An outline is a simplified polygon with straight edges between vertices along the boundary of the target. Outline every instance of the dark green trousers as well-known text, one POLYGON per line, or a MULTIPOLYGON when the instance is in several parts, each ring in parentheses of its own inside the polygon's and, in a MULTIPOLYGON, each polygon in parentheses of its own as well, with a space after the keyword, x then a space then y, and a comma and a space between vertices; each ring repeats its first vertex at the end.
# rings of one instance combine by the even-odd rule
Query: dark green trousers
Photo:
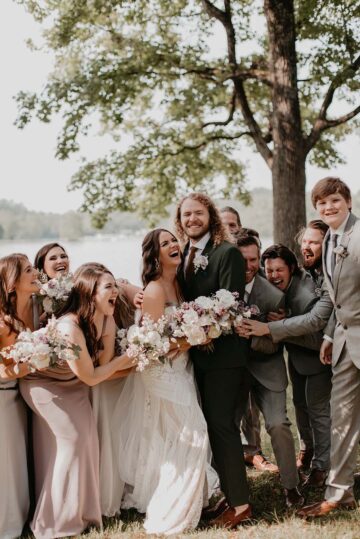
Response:
POLYGON ((235 414, 240 412, 242 416, 245 411, 249 392, 249 373, 245 367, 240 367, 224 369, 203 370, 196 366, 195 374, 201 398, 203 411, 208 427, 209 438, 215 466, 219 475, 221 488, 230 506, 234 507, 249 503, 249 494, 240 433, 235 421, 235 414))

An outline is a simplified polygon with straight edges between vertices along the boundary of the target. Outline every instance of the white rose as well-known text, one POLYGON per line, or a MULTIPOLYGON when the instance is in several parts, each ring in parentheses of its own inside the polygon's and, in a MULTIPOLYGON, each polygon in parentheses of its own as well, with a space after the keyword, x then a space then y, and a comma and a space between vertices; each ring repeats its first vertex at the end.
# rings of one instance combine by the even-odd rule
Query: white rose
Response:
POLYGON ((36 369, 43 369, 49 367, 50 361, 50 359, 48 355, 43 355, 39 356, 36 356, 31 359, 30 364, 36 369))
POLYGON ((221 289, 217 291, 215 295, 218 300, 221 307, 225 309, 228 309, 235 304, 236 300, 231 292, 228 291, 224 289, 221 289))
POLYGON ((207 310, 211 309, 213 306, 213 300, 210 298, 205 296, 201 296, 197 298, 196 297, 195 303, 201 307, 202 309, 207 310))
POLYGON ((185 311, 183 317, 183 321, 185 325, 197 324, 199 319, 199 317, 197 313, 193 310, 187 310, 189 311, 185 311))
POLYGON ((139 326, 135 325, 132 325, 128 330, 127 337, 130 343, 131 342, 135 340, 133 339, 140 338, 141 334, 141 330, 139 326))
POLYGON ((157 347, 155 348, 159 348, 161 344, 161 337, 159 333, 155 331, 149 331, 145 336, 145 342, 149 343, 151 345, 157 347))
POLYGON ((208 337, 212 339, 216 339, 217 338, 221 335, 222 331, 221 331, 220 327, 216 326, 211 326, 208 331, 208 337))
POLYGON ((192 346, 200 345, 206 341, 206 336, 205 332, 201 327, 195 326, 188 326, 185 331, 187 342, 192 346))

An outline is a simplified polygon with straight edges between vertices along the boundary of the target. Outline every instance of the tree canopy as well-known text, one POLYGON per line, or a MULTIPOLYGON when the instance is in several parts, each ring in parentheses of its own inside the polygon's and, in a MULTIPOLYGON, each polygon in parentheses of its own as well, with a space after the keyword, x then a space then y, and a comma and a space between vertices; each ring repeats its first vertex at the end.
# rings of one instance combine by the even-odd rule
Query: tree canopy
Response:
MULTIPOLYGON (((275 203, 283 192, 284 214, 275 206, 275 239, 285 240, 289 226, 280 227, 291 206, 286 197, 297 191, 300 198, 305 196, 305 159, 324 167, 342 162, 335 143, 354 127, 360 107, 356 105, 360 59, 358 48, 360 33, 358 2, 349 0, 263 0, 193 0, 20 0, 43 27, 44 46, 55 53, 54 68, 41 92, 37 94, 21 91, 17 97, 19 108, 17 126, 24 127, 34 116, 48 123, 56 113, 62 115, 63 125, 58 137, 56 154, 61 160, 80 150, 80 136, 93 133, 94 127, 113 136, 114 149, 99 159, 85 162, 71 180, 70 189, 84 189, 83 210, 90 212, 99 225, 103 224, 112 210, 138 211, 148 219, 163 215, 169 203, 189 190, 202 190, 208 193, 249 200, 245 187, 246 169, 241 157, 244 144, 249 145, 262 156, 273 174, 275 203)), ((294 215, 297 226, 305 220, 305 201, 294 215)))

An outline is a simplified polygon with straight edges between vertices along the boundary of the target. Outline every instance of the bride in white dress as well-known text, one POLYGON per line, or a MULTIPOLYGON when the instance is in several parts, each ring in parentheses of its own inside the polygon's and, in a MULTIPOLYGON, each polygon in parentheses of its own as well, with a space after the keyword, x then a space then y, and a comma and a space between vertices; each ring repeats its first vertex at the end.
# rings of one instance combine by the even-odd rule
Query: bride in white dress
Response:
MULTIPOLYGON (((187 345, 182 345, 179 353, 172 363, 154 366, 142 372, 130 375, 126 381, 114 411, 113 420, 114 448, 118 455, 119 473, 126 485, 123 508, 135 507, 140 513, 146 513, 144 525, 147 533, 160 533, 168 535, 195 528, 198 524, 203 506, 207 505, 211 488, 208 484, 208 475, 213 483, 215 472, 208 474, 209 447, 206 422, 198 403, 192 367, 188 357, 187 345)), ((148 233, 143 242, 143 282, 145 287, 142 314, 148 313, 155 321, 179 303, 181 299, 176 277, 176 269, 180 261, 180 249, 176 238, 167 230, 157 229, 148 233)))

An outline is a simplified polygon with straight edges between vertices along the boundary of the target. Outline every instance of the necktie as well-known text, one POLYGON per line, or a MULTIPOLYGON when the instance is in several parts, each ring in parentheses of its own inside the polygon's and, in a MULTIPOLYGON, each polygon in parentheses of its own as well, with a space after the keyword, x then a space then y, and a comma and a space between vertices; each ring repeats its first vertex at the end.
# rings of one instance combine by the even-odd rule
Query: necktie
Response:
POLYGON ((331 250, 332 248, 331 255, 331 279, 333 280, 334 273, 336 262, 336 253, 333 251, 336 249, 337 245, 337 239, 338 235, 336 234, 332 234, 331 239, 331 250))
POLYGON ((185 277, 186 281, 188 281, 194 271, 194 264, 193 264, 196 252, 198 250, 197 247, 192 246, 190 249, 189 255, 187 263, 185 270, 185 277))

